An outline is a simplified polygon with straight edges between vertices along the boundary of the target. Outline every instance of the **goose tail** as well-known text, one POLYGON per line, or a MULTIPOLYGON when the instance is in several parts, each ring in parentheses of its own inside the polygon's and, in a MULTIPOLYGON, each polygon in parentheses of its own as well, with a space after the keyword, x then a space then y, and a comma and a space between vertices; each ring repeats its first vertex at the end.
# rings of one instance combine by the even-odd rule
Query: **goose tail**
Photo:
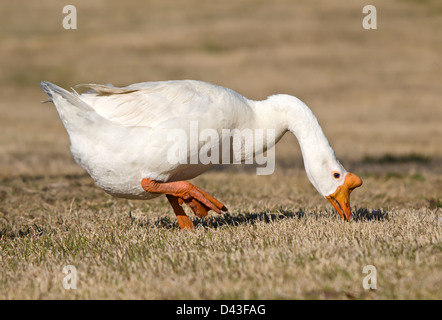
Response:
POLYGON ((92 108, 80 98, 79 94, 74 90, 70 92, 52 83, 45 81, 41 81, 40 85, 44 92, 49 96, 49 100, 43 102, 51 102, 55 104, 58 110, 58 104, 60 99, 64 100, 73 106, 83 110, 88 111, 92 110, 92 108))
POLYGON ((63 123, 70 136, 73 134, 87 131, 90 126, 93 125, 102 124, 106 122, 101 116, 99 116, 91 106, 81 99, 81 97, 74 89, 70 92, 56 85, 46 81, 42 81, 40 84, 44 92, 49 96, 49 100, 44 102, 51 102, 54 104, 63 123))

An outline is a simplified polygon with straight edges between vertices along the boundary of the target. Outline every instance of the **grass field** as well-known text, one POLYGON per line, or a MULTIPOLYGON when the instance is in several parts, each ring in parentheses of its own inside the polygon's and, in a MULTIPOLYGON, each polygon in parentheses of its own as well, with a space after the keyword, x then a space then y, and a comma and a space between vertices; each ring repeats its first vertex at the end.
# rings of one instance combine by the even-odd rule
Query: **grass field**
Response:
POLYGON ((5 1, 0 4, 0 272, 0 299, 442 299, 441 209, 442 205, 442 65, 441 56, 442 4, 438 1, 283 1, 146 1, 70 1, 77 8, 78 30, 65 30, 62 26, 62 3, 52 0, 38 2, 5 1), (190 215, 196 226, 195 232, 180 231, 168 202, 163 197, 146 202, 117 199, 105 194, 71 157, 68 137, 53 105, 39 103, 47 98, 38 86, 42 79, 67 87, 80 83, 110 83, 117 85, 168 79, 199 79, 226 86, 252 99, 262 99, 271 94, 286 93, 299 97, 314 111, 344 167, 364 179, 364 185, 352 193, 353 223, 343 223, 327 201, 316 192, 307 179, 296 139, 287 134, 276 147, 276 170, 272 176, 257 176, 252 167, 234 165, 215 169, 191 181, 226 204, 230 213, 222 216, 212 213, 202 220, 190 215), (362 29, 362 6, 373 3, 378 11, 378 30, 362 29), (79 274, 76 291, 63 288, 64 266, 73 265, 79 274), (377 290, 365 290, 362 285, 365 265, 377 267, 377 290))

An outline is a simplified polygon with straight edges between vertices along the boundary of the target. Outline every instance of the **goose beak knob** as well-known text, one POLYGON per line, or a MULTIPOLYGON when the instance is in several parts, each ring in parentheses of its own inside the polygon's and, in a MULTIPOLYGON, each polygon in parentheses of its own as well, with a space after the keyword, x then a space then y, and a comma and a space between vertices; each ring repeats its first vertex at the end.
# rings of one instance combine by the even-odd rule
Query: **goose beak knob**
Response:
POLYGON ((362 186, 362 179, 356 175, 351 173, 347 173, 343 184, 337 188, 335 192, 325 197, 332 204, 339 214, 344 220, 350 221, 352 217, 351 213, 350 204, 350 193, 356 188, 362 186))

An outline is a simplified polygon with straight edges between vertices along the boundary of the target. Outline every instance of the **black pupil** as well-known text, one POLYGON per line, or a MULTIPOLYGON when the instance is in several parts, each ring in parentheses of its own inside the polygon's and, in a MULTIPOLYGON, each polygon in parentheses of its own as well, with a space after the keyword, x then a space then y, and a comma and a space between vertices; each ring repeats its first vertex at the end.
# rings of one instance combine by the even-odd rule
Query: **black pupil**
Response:
POLYGON ((340 177, 340 174, 338 173, 334 173, 334 176, 336 179, 340 177))

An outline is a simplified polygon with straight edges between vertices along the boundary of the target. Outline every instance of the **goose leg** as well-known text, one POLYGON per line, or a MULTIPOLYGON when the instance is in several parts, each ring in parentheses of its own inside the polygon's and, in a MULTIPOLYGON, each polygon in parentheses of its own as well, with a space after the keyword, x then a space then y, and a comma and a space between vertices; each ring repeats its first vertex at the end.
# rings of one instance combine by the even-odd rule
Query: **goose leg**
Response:
POLYGON ((188 217, 179 203, 178 198, 174 196, 170 195, 166 195, 167 198, 169 202, 173 208, 177 218, 178 223, 181 229, 194 229, 194 225, 190 219, 188 217))
POLYGON ((148 179, 143 179, 141 183, 142 187, 146 192, 164 194, 166 195, 174 210, 180 225, 181 229, 189 227, 189 223, 193 226, 192 222, 189 220, 181 206, 184 203, 189 206, 196 215, 201 218, 207 215, 209 210, 213 210, 220 214, 228 209, 223 204, 201 189, 186 181, 182 181, 163 183, 158 182, 148 179))

